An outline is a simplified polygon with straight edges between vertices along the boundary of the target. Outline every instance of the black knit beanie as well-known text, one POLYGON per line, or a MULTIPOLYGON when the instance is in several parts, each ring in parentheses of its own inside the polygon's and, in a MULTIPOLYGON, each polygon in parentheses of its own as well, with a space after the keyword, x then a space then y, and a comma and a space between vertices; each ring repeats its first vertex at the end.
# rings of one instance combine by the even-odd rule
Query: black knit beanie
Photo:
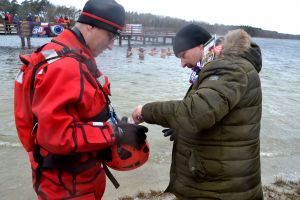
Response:
POLYGON ((119 35, 124 26, 125 22, 125 11, 122 5, 118 4, 115 0, 88 0, 83 9, 77 21, 81 23, 88 24, 114 33, 119 35))
POLYGON ((203 28, 197 25, 193 24, 189 24, 180 29, 176 34, 173 44, 173 50, 177 58, 179 53, 184 51, 195 47, 199 45, 204 44, 212 37, 208 31, 207 31, 203 28))

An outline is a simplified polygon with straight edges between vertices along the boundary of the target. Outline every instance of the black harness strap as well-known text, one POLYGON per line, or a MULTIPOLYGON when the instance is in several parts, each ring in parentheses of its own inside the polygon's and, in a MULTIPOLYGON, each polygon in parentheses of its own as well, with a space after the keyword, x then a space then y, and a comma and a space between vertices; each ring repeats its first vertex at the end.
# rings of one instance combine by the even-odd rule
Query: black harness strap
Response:
POLYGON ((36 180, 35 181, 34 188, 36 192, 37 194, 39 190, 40 181, 41 179, 41 175, 42 171, 40 163, 42 162, 43 158, 40 154, 41 153, 35 153, 40 151, 40 149, 38 145, 37 146, 36 152, 33 152, 33 156, 36 163, 37 162, 38 164, 36 170, 36 178, 35 178, 36 180))
MULTIPOLYGON (((30 92, 31 103, 33 98, 35 88, 34 87, 35 83, 35 79, 36 75, 37 72, 40 67, 45 64, 49 61, 55 59, 65 56, 67 56, 67 52, 68 53, 72 51, 68 48, 63 48, 62 50, 57 52, 57 56, 52 57, 44 60, 36 64, 33 68, 32 74, 31 75, 30 92)), ((42 50, 42 48, 39 48, 39 51, 36 51, 36 53, 42 50)))
POLYGON ((108 168, 105 164, 103 164, 103 168, 107 177, 108 177, 116 189, 119 188, 120 184, 118 182, 112 174, 108 168))
MULTIPOLYGON (((42 170, 42 165, 39 164, 42 163, 43 163, 43 158, 40 154, 39 151, 40 149, 38 145, 36 145, 36 151, 34 152, 33 153, 34 160, 38 163, 38 165, 36 169, 36 180, 34 186, 34 188, 37 194, 39 194, 39 188, 42 170)), ((50 60, 55 59, 61 57, 59 54, 58 56, 43 60, 34 66, 33 69, 31 76, 30 89, 30 101, 32 105, 33 97, 35 89, 34 84, 35 86, 35 79, 37 72, 39 68, 50 60)), ((33 133, 36 129, 37 131, 38 120, 36 116, 32 112, 33 116, 33 124, 34 130, 32 131, 33 133)), ((36 50, 35 53, 37 53, 41 51, 46 44, 36 50)), ((64 48, 63 50, 65 51, 64 48)))
MULTIPOLYGON (((30 91, 30 101, 32 104, 33 98, 33 97, 35 89, 35 79, 37 72, 41 66, 45 64, 49 61, 55 59, 65 56, 66 56, 67 53, 71 51, 70 50, 69 48, 63 48, 61 51, 57 52, 57 56, 52 57, 44 60, 36 64, 33 68, 32 74, 31 74, 30 91)), ((34 128, 33 133, 35 129, 36 131, 37 129, 37 124, 38 120, 36 116, 33 113, 33 126, 34 128)), ((37 53, 41 51, 45 45, 43 45, 34 52, 37 53)))
POLYGON ((58 169, 60 170, 69 172, 73 174, 77 174, 91 168, 91 167, 96 165, 97 161, 91 157, 90 155, 88 160, 84 162, 80 162, 80 155, 78 154, 58 155, 50 153, 45 157, 43 157, 43 161, 40 163, 42 168, 45 169, 58 169))
MULTIPOLYGON (((79 154, 67 155, 57 155, 49 153, 46 157, 42 157, 39 152, 39 148, 38 151, 37 151, 33 153, 34 157, 34 159, 38 164, 38 166, 36 170, 36 175, 35 190, 38 191, 38 189, 40 182, 41 174, 42 170, 52 169, 56 169, 60 171, 65 171, 70 173, 74 175, 78 174, 84 171, 89 169, 97 164, 97 162, 99 162, 102 160, 97 160, 90 155, 88 160, 84 162, 80 162, 79 159, 80 159, 80 155, 79 154)), ((120 185, 113 175, 112 174, 106 165, 102 163, 104 171, 106 175, 110 180, 115 187, 117 189, 120 185)))

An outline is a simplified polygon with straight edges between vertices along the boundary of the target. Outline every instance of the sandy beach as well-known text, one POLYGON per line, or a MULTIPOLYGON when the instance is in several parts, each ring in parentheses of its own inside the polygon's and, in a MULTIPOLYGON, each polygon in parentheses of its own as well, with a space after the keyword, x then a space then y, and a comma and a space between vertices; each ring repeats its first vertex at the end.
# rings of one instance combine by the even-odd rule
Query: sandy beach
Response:
MULTIPOLYGON (((31 172, 25 151, 19 147, 0 147, 1 154, 0 155, 0 169, 1 167, 0 176, 0 200, 29 200, 36 199, 36 197, 31 184, 31 172)), ((154 190, 159 191, 164 190, 168 183, 169 177, 169 170, 170 162, 168 158, 163 162, 157 162, 153 156, 145 166, 130 172, 120 172, 112 171, 112 172, 118 180, 121 185, 120 188, 116 190, 108 180, 105 194, 102 200, 116 200, 121 197, 135 195, 140 191, 147 191, 154 190)), ((300 172, 300 166, 295 161, 300 160, 300 155, 294 155, 294 156, 270 158, 266 157, 262 157, 262 179, 263 185, 267 185, 273 182, 277 176, 281 176, 284 179, 291 179, 294 177, 284 177, 285 173, 292 174, 293 172, 296 174, 300 172)))

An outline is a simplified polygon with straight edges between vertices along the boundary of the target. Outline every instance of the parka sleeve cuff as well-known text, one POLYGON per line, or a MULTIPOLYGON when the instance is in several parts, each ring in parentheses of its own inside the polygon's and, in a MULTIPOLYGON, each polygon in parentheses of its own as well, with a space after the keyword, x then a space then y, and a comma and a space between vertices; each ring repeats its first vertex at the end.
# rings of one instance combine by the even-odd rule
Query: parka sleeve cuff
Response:
POLYGON ((144 121, 151 124, 154 124, 155 122, 153 115, 152 108, 152 103, 147 103, 149 104, 145 104, 142 108, 141 114, 144 121))

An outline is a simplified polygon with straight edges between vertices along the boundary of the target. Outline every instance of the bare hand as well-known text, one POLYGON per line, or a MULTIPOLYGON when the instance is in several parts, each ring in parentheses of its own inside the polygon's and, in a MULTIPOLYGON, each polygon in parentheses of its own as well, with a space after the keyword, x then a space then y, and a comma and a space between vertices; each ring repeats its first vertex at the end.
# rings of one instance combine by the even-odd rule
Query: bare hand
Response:
POLYGON ((144 106, 140 105, 136 107, 132 114, 132 118, 135 124, 138 124, 144 122, 144 121, 141 114, 142 108, 144 106))

